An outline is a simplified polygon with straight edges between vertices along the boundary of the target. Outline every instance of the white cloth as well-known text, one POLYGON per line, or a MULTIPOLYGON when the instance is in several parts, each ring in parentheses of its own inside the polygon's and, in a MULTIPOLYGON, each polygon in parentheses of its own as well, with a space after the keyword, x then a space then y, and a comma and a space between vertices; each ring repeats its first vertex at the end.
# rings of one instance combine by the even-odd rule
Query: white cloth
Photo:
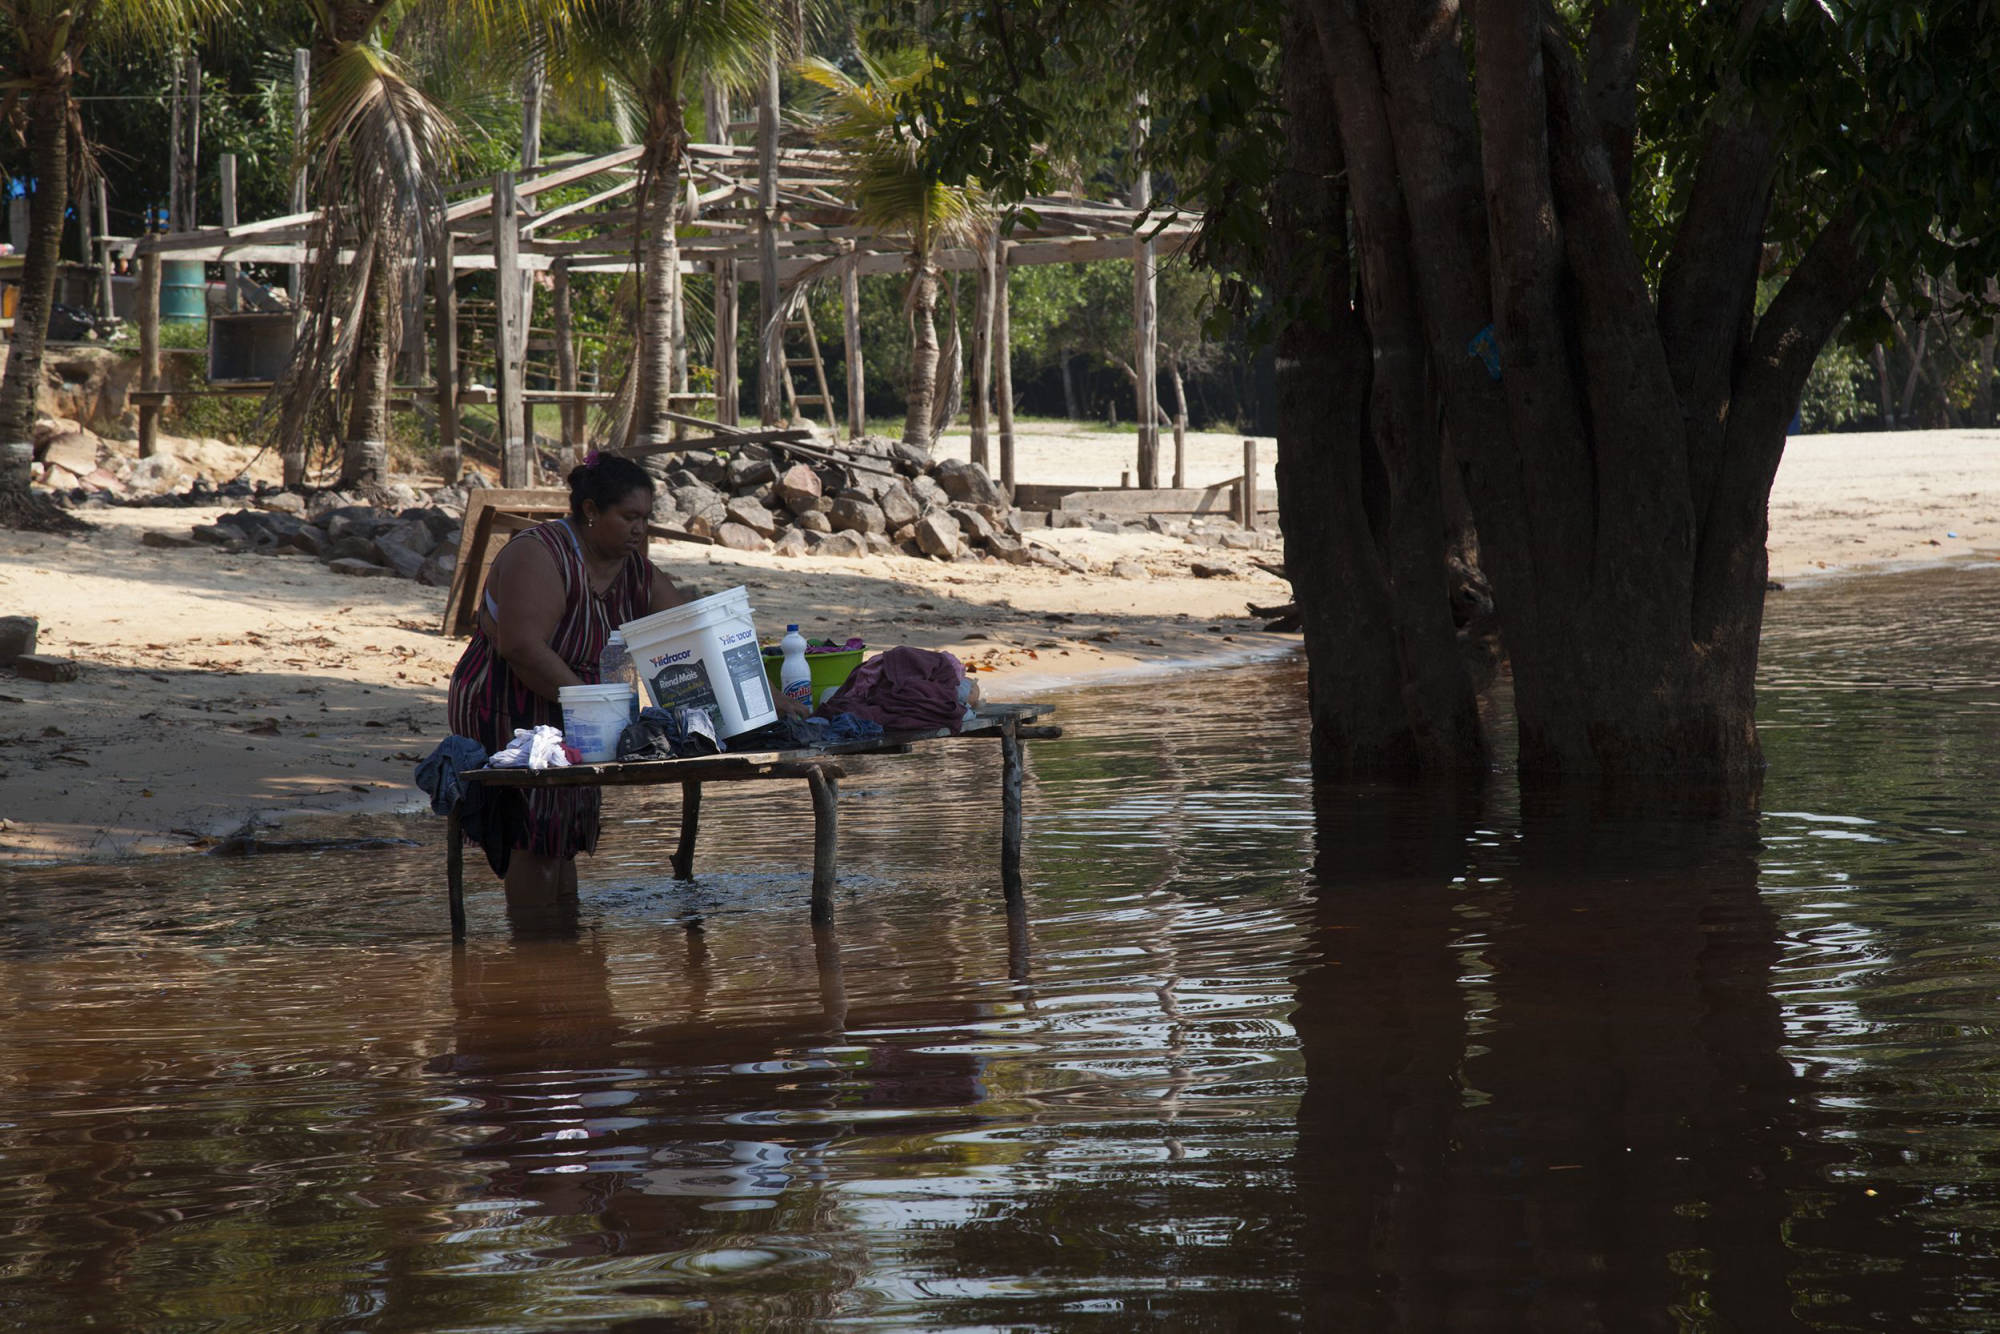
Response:
POLYGON ((532 729, 515 729, 513 742, 488 758, 489 767, 524 767, 537 770, 570 766, 564 750, 563 732, 553 726, 543 725, 532 729))

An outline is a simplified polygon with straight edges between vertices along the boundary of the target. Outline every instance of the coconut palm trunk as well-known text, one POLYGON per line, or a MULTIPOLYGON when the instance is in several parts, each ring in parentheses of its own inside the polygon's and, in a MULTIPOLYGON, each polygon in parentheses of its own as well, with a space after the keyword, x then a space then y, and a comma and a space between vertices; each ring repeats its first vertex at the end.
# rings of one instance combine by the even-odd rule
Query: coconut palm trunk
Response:
POLYGON ((931 428, 940 350, 935 325, 935 314, 938 296, 938 280, 935 268, 924 258, 914 258, 910 310, 912 337, 905 427, 902 438, 905 442, 928 450, 933 436, 931 428))
POLYGON ((4 380, 0 380, 0 508, 19 513, 27 505, 36 407, 49 314, 53 302, 68 195, 69 158, 68 68, 66 59, 59 77, 37 86, 28 98, 28 145, 33 178, 29 209, 30 231, 4 380))
POLYGON ((375 487, 386 483, 390 377, 393 356, 389 315, 397 299, 395 263, 379 244, 368 273, 366 298, 353 369, 354 378, 343 444, 340 483, 343 487, 375 487))
POLYGON ((642 240, 643 287, 638 358, 639 389, 632 438, 635 446, 661 442, 670 439, 675 341, 674 290, 679 262, 675 219, 678 206, 680 152, 675 150, 654 176, 642 240))

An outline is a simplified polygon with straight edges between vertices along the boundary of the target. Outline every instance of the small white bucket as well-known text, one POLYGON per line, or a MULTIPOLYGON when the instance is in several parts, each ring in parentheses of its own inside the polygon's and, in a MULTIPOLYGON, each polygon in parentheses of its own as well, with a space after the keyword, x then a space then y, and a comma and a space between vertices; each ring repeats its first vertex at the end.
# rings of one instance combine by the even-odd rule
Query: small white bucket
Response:
POLYGON ((583 763, 603 763, 615 761, 619 736, 630 720, 634 693, 628 683, 564 686, 559 688, 559 699, 563 712, 564 742, 577 750, 583 763))
POLYGON ((738 587, 626 623, 620 627, 650 701, 656 707, 702 706, 709 710, 723 739, 773 722, 777 717, 745 588, 738 587))

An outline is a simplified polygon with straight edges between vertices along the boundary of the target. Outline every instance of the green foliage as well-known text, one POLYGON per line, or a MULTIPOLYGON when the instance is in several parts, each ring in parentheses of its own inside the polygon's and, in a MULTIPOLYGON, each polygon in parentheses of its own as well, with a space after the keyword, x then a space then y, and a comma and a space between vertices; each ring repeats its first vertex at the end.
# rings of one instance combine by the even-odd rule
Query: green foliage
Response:
POLYGON ((1820 354, 1806 383, 1800 405, 1800 417, 1803 430, 1814 433, 1834 431, 1862 416, 1859 384, 1869 369, 1862 357, 1850 347, 1834 341, 1820 354))

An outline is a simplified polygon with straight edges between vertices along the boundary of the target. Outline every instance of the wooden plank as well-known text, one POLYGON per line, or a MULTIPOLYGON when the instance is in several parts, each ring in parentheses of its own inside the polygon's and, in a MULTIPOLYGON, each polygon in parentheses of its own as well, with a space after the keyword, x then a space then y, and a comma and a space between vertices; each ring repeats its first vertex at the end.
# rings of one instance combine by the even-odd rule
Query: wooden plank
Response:
POLYGON ((442 632, 448 637, 469 637, 476 614, 476 601, 483 576, 486 551, 494 527, 495 509, 478 502, 479 491, 469 501, 464 521, 461 526, 461 545, 442 620, 442 632))
POLYGON ((746 755, 722 755, 681 759, 615 762, 539 770, 486 768, 462 773, 460 778, 499 787, 646 786, 672 782, 717 782, 804 779, 817 772, 836 779, 846 773, 836 760, 803 752, 760 752, 746 755))
POLYGON ((626 447, 618 452, 627 458, 639 458, 658 454, 710 448, 739 446, 750 443, 803 442, 813 439, 811 431, 800 429, 748 432, 738 435, 715 435, 626 447))
MULTIPOLYGON (((636 162, 645 150, 640 146, 629 146, 605 155, 549 170, 532 178, 518 182, 515 191, 517 199, 534 197, 543 192, 573 183, 636 162)), ((491 193, 483 193, 477 197, 449 206, 446 211, 446 220, 450 222, 491 214, 493 199, 491 193)))
MULTIPOLYGON (((1108 514, 1179 514, 1232 516, 1236 510, 1238 478, 1205 488, 1163 489, 1126 488, 1115 490, 1071 491, 1061 497, 1059 508, 1067 512, 1100 512, 1108 514)), ((1272 512, 1268 506, 1259 512, 1272 512)))

